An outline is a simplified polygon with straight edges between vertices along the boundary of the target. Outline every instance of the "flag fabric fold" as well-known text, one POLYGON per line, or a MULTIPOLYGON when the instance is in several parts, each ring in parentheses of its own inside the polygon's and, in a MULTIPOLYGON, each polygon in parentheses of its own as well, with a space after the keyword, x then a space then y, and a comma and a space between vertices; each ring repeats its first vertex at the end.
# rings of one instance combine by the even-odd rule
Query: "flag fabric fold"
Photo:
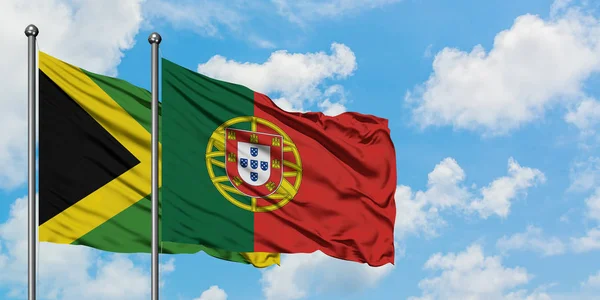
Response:
MULTIPOLYGON (((151 242, 150 160, 151 116, 150 104, 151 94, 146 90, 119 79, 92 73, 59 60, 43 52, 39 52, 39 237, 42 242, 83 245, 107 251, 125 253, 149 253, 151 242)), ((217 258, 264 267, 279 263, 279 254, 265 253, 242 253, 207 247, 199 244, 161 243, 161 253, 194 253, 203 251, 217 258)))
POLYGON ((321 113, 290 113, 279 108, 266 96, 243 86, 214 79, 182 67, 164 58, 162 64, 163 136, 163 194, 170 202, 164 203, 162 228, 164 241, 201 244, 216 248, 245 252, 310 253, 319 250, 332 257, 379 266, 394 262, 394 239, 396 171, 395 151, 386 119, 357 113, 344 113, 337 116, 326 116, 321 113))

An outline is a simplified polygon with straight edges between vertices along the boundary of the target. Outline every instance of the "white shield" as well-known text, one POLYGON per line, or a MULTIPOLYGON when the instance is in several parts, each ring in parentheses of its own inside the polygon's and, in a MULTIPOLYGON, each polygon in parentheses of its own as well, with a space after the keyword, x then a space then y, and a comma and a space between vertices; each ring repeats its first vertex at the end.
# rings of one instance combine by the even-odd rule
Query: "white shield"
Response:
POLYGON ((270 146, 243 142, 238 142, 237 149, 238 147, 238 171, 242 179, 251 186, 260 186, 266 183, 270 176, 271 171, 270 168, 270 146))

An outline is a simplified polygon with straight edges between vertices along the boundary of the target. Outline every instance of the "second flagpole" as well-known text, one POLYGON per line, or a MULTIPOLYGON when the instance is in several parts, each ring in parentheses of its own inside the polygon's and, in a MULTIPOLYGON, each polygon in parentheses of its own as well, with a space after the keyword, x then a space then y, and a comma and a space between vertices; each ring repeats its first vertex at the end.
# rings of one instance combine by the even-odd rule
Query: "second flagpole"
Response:
POLYGON ((36 273, 37 265, 36 261, 37 241, 37 222, 36 215, 37 211, 36 196, 36 130, 37 126, 36 119, 37 81, 36 75, 38 71, 36 66, 37 56, 36 39, 39 32, 38 28, 33 24, 26 27, 25 34, 28 39, 28 300, 36 300, 36 280, 37 278, 36 273))
POLYGON ((150 35, 148 40, 151 45, 151 91, 152 95, 151 108, 152 119, 151 154, 151 197, 152 207, 151 209, 152 215, 151 272, 151 300, 159 300, 159 233, 158 222, 159 217, 158 176, 158 136, 159 132, 158 123, 158 81, 159 45, 162 39, 160 35, 155 32, 150 35))

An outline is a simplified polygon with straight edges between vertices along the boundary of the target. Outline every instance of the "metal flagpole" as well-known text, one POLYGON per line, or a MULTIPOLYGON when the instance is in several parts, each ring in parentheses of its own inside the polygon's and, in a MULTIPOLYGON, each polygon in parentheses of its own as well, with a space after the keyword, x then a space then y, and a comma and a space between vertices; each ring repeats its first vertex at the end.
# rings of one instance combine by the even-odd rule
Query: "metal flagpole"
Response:
POLYGON ((158 201, 158 118, 158 55, 159 45, 162 39, 158 33, 153 33, 149 36, 148 40, 151 45, 151 81, 152 101, 151 105, 152 115, 151 157, 151 191, 152 213, 152 240, 151 277, 152 281, 151 286, 152 290, 151 295, 152 300, 159 300, 159 256, 158 252, 159 248, 158 221, 159 216, 158 212, 159 208, 158 201))
POLYGON ((37 209, 36 200, 36 105, 37 79, 36 74, 37 70, 36 61, 37 55, 36 42, 36 38, 39 32, 38 28, 33 24, 26 27, 25 34, 28 39, 28 300, 36 300, 36 255, 37 237, 36 233, 37 227, 36 213, 37 209))

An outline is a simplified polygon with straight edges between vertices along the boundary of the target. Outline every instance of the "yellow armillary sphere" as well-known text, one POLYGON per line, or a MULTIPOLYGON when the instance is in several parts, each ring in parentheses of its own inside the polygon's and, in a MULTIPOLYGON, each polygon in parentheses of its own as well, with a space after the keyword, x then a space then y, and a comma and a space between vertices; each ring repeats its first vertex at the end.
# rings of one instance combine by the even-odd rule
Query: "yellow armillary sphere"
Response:
POLYGON ((269 212, 279 209, 291 201, 297 193, 301 183, 302 175, 302 165, 300 155, 296 146, 288 135, 281 129, 270 121, 255 116, 241 116, 229 120, 218 127, 212 134, 207 145, 205 156, 207 169, 212 182, 219 192, 230 202, 237 207, 253 212, 269 212), (235 129, 231 126, 239 127, 241 123, 250 123, 250 131, 235 129), (257 132, 257 124, 268 127, 272 132, 257 132), (250 197, 250 203, 245 203, 239 200, 234 196, 245 196, 250 197), (285 153, 292 153, 293 161, 285 160, 285 153), (226 176, 216 175, 215 171, 226 176), (258 201, 262 199, 267 201, 258 201))

